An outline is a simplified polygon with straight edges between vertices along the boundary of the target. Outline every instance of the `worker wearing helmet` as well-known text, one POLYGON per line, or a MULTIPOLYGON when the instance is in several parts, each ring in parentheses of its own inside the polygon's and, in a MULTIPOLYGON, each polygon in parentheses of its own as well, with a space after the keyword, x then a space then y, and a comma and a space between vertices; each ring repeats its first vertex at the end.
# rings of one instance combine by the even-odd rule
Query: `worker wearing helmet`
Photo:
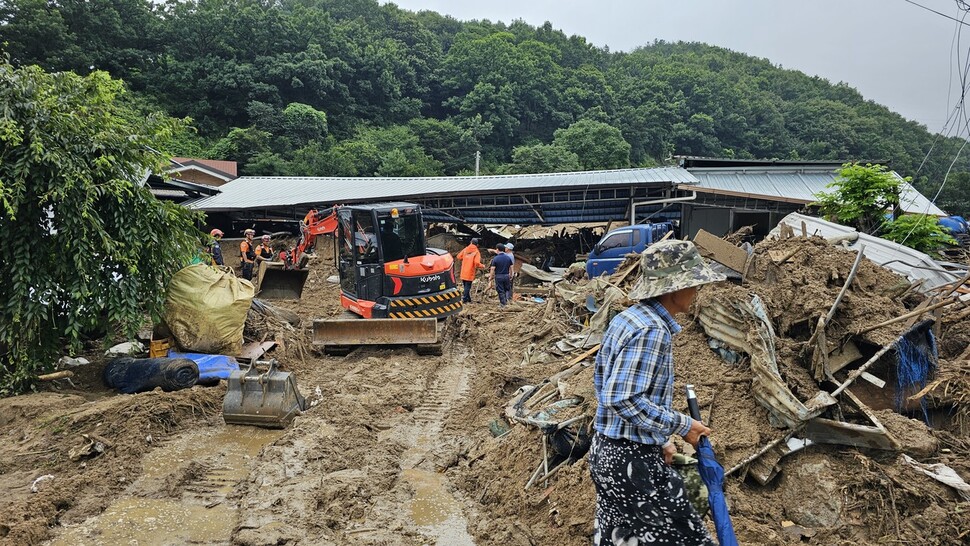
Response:
POLYGON ((221 248, 220 241, 224 234, 220 229, 212 229, 210 232, 210 237, 213 238, 209 248, 209 252, 212 258, 214 265, 219 266, 224 266, 224 260, 221 248))
POLYGON ((263 235, 261 238, 261 244, 256 247, 255 252, 255 263, 257 264, 263 261, 271 261, 273 256, 273 251, 271 245, 271 235, 263 235))
POLYGON ((244 232, 245 238, 240 244, 240 250, 242 277, 247 280, 252 280, 253 274, 253 267, 256 255, 253 240, 256 231, 252 229, 246 229, 244 232))

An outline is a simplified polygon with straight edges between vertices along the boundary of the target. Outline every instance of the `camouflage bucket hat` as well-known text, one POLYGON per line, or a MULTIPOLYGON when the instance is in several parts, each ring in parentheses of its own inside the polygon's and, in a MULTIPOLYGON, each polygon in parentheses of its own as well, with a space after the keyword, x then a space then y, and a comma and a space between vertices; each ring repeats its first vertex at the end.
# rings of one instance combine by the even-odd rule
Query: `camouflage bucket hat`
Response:
POLYGON ((634 301, 652 298, 679 290, 725 280, 726 276, 711 269, 700 255, 692 242, 672 239, 659 242, 647 248, 641 255, 640 267, 641 276, 627 297, 634 301))

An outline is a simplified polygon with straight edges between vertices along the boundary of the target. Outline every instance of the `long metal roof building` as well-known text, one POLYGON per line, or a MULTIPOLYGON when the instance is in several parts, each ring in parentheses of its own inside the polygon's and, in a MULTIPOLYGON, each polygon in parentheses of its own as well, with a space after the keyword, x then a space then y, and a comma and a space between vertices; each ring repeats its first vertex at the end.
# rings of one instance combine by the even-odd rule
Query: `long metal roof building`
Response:
MULTIPOLYGON (((782 216, 801 209, 835 180, 842 163, 688 158, 679 166, 557 173, 489 176, 391 178, 387 177, 240 177, 220 187, 221 193, 189 201, 186 205, 209 213, 219 221, 249 224, 255 221, 294 221, 310 209, 334 205, 401 200, 422 204, 427 220, 473 224, 554 224, 587 222, 681 220, 689 235, 702 228, 719 234, 753 222, 760 225, 759 232, 766 233, 782 216)), ((906 213, 946 214, 905 182, 902 206, 906 213)))
POLYGON ((378 201, 407 200, 426 206, 426 217, 431 220, 473 223, 495 223, 542 224, 615 220, 627 217, 633 202, 662 198, 676 186, 696 184, 697 179, 679 166, 561 173, 490 176, 388 178, 296 177, 240 177, 220 187, 221 194, 192 201, 188 206, 209 212, 228 212, 249 211, 280 215, 303 216, 301 212, 313 207, 378 201))
MULTIPOLYGON (((802 166, 710 167, 691 167, 690 172, 698 178, 698 183, 682 188, 708 194, 748 199, 757 199, 803 205, 816 201, 814 194, 827 190, 827 186, 837 178, 840 165, 828 164, 810 164, 802 166)), ((893 172, 902 183, 901 207, 904 212, 943 216, 947 214, 893 172)))

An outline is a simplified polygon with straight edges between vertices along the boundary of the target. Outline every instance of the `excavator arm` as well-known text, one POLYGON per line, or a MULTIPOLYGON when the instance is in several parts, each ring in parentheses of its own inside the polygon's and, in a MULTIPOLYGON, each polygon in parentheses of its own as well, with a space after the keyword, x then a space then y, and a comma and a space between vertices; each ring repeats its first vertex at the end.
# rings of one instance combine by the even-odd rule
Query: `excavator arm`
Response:
POLYGON ((310 210, 301 223, 301 236, 299 242, 292 250, 281 252, 280 260, 285 263, 285 269, 302 269, 306 264, 305 254, 314 247, 316 236, 333 233, 338 226, 337 213, 339 206, 335 206, 324 210, 310 210))

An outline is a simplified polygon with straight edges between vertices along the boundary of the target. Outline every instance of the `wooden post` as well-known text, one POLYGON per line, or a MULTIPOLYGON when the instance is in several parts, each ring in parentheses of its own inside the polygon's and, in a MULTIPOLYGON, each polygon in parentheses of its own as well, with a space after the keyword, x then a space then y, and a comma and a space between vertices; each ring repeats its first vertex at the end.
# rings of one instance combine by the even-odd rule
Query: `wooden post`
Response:
POLYGON ((857 336, 882 327, 914 317, 917 317, 925 312, 928 312, 954 303, 959 301, 958 297, 957 297, 939 302, 921 309, 918 308, 915 310, 900 316, 880 323, 872 326, 869 326, 855 332, 857 336))

